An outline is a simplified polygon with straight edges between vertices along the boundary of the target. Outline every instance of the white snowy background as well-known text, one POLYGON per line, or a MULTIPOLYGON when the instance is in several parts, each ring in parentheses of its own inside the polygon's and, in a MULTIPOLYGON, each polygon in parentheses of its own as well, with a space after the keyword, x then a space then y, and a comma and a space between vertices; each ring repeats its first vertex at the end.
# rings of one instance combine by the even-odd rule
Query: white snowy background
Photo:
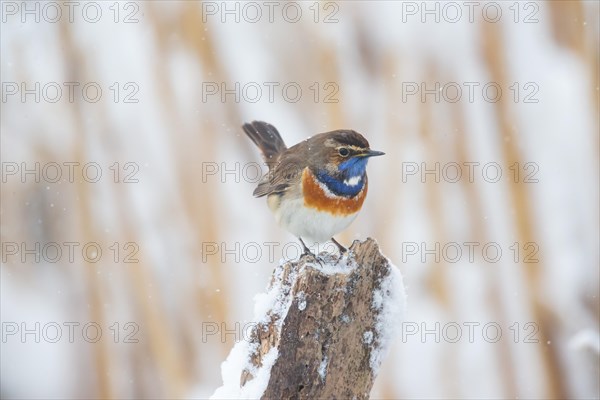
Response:
POLYGON ((253 317, 253 297, 264 289, 277 262, 297 255, 296 239, 277 227, 263 200, 251 197, 260 156, 240 129, 241 123, 259 118, 275 125, 290 145, 318 132, 348 127, 366 135, 372 147, 388 154, 369 163, 369 194, 359 218, 337 239, 348 245, 355 239, 376 238, 385 253, 402 272, 408 298, 406 320, 383 363, 372 394, 373 398, 599 398, 599 271, 599 7, 596 1, 541 2, 453 2, 301 2, 296 6, 191 1, 83 2, 71 10, 60 2, 1 2, 1 234, 1 396, 7 398, 208 398, 221 383, 220 365, 253 317), (81 248, 95 242, 103 253, 88 252, 86 262, 81 248), (98 170, 103 174, 96 183, 86 181, 98 170), (34 169, 38 161, 40 172, 22 175, 23 169, 34 169), (67 245, 78 242, 71 261, 67 245), (56 164, 63 174, 55 183, 56 164), (134 250, 133 263, 123 262, 134 250), (455 180, 457 164, 463 175, 455 180))

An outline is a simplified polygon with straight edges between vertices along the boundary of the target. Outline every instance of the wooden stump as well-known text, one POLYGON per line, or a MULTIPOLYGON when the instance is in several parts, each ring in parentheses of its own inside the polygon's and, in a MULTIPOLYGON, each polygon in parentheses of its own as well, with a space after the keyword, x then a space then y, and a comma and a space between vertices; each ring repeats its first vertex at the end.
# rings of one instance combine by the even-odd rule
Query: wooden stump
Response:
MULTIPOLYGON (((341 258, 321 253, 321 263, 313 257, 306 255, 296 262, 289 262, 276 267, 267 293, 257 297, 256 323, 245 343, 238 343, 232 353, 237 352, 236 361, 242 363, 239 383, 240 397, 260 397, 264 399, 368 398, 379 366, 396 329, 400 326, 406 300, 400 272, 380 253, 377 243, 371 238, 363 242, 354 241, 348 255, 341 258)), ((223 389, 227 384, 224 371, 224 387, 216 391, 214 397, 231 396, 233 392, 223 389)), ((228 358, 223 367, 231 370, 235 361, 228 358)))

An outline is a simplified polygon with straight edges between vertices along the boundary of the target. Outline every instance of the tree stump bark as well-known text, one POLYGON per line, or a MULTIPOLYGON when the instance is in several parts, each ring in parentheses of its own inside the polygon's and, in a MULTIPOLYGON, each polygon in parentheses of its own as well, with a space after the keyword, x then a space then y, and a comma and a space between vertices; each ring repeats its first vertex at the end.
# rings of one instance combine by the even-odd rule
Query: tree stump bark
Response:
POLYGON ((340 258, 322 253, 320 262, 310 255, 302 256, 298 261, 284 263, 276 268, 267 293, 256 297, 255 322, 247 339, 237 344, 223 366, 224 386, 218 389, 213 397, 243 397, 269 399, 368 398, 378 369, 396 329, 400 326, 405 304, 405 294, 400 273, 380 252, 377 244, 372 238, 362 242, 355 241, 346 256, 340 258), (232 382, 238 372, 238 382, 232 382))

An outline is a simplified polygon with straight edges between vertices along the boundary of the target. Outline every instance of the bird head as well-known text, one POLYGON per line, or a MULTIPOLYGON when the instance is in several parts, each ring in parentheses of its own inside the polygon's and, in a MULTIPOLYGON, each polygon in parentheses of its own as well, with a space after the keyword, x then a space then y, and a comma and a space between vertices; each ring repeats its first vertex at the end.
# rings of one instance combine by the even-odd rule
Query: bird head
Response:
POLYGON ((384 153, 380 151, 371 150, 368 141, 360 134, 352 130, 339 130, 326 133, 319 139, 323 142, 319 152, 317 162, 332 175, 337 175, 344 178, 360 177, 365 174, 367 162, 370 157, 383 155, 384 153))

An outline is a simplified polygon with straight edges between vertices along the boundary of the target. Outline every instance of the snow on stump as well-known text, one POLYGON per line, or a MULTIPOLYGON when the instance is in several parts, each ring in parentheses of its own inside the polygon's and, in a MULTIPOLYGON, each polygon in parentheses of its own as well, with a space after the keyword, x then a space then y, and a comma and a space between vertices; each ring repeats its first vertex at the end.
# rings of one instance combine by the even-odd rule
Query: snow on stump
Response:
POLYGON ((217 389, 212 398, 312 399, 319 398, 368 398, 381 361, 402 321, 405 304, 405 293, 400 272, 380 252, 376 241, 370 238, 363 242, 355 241, 350 248, 349 254, 342 257, 321 253, 321 264, 309 255, 304 255, 297 261, 284 263, 275 269, 267 292, 255 297, 255 323, 246 338, 235 345, 227 359, 222 365, 223 386, 217 389))

